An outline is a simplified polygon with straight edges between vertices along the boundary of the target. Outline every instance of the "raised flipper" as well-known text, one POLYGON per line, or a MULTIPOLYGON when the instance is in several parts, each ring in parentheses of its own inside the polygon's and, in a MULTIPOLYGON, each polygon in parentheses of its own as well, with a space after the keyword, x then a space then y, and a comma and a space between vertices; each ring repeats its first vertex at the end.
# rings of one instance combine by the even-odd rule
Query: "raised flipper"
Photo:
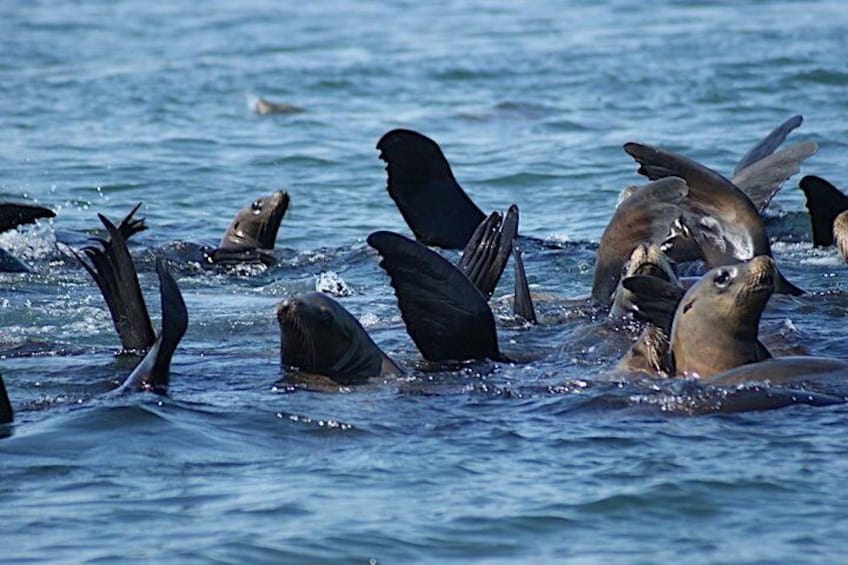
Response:
POLYGON ((518 239, 514 238, 512 243, 513 247, 513 251, 515 275, 514 292, 513 313, 518 316, 522 317, 529 322, 533 324, 538 323, 535 311, 530 294, 529 287, 523 263, 522 252, 518 244, 518 239))
POLYGON ((623 286, 632 293, 630 303, 633 309, 632 313, 637 319, 651 324, 663 330, 666 334, 670 334, 672 322, 678 305, 685 293, 684 289, 677 285, 657 277, 639 275, 624 278, 621 282, 623 286))
POLYGON ((417 240, 425 244, 450 249, 463 249, 479 224, 484 220, 485 216, 458 184, 444 155, 436 142, 415 131, 397 129, 388 132, 378 142, 377 149, 381 151, 380 156, 387 164, 388 180, 387 189, 417 240))
POLYGON ((818 146, 815 142, 808 141, 791 145, 756 162, 736 173, 730 181, 747 195, 760 213, 766 209, 774 196, 788 179, 800 171, 801 163, 807 158, 816 153, 818 146))
MULTIPOLYGON (((147 308, 142 295, 135 268, 128 250, 124 236, 106 217, 97 214, 110 236, 106 239, 98 239, 99 246, 86 246, 81 252, 89 259, 86 261, 80 254, 76 254, 79 261, 90 274, 98 285, 109 309, 115 327, 125 351, 141 352, 152 346, 155 339, 147 308)), ((135 221, 125 221, 120 225, 137 226, 135 221)))
POLYGON ((491 298, 505 267, 512 249, 512 241, 517 236, 518 224, 518 207, 512 204, 504 220, 499 212, 494 212, 483 222, 477 228, 469 241, 457 266, 475 285, 487 299, 491 298))
POLYGON ((50 218, 55 217, 55 212, 49 209, 39 206, 23 204, 3 203, 0 206, 0 233, 13 229, 19 226, 35 222, 38 218, 50 218))
MULTIPOLYGON (((711 268, 745 261, 759 255, 773 256, 762 219, 750 199, 730 181, 715 171, 697 162, 676 153, 652 146, 635 143, 626 143, 624 148, 640 165, 638 172, 653 180, 676 175, 685 180, 689 188, 685 206, 688 217, 686 222, 707 264, 711 268)), ((799 295, 805 293, 778 272, 775 292, 793 295, 799 295)), ((673 249, 667 249, 668 256, 677 261, 684 261, 688 259, 676 255, 673 249)))
POLYGON ((383 256, 380 265, 389 275, 397 297, 400 310, 410 336, 425 359, 436 362, 485 358, 500 359, 500 354, 497 341, 494 317, 485 298, 464 274, 448 261, 422 244, 391 232, 379 231, 369 235, 367 242, 383 256))
POLYGON ((173 355, 188 326, 188 314, 182 295, 176 282, 161 260, 157 258, 156 268, 159 279, 162 314, 162 328, 152 347, 120 388, 118 392, 149 391, 159 394, 167 394, 170 366, 173 355))
POLYGON ((125 240, 129 240, 135 234, 147 229, 147 225, 145 223, 145 218, 141 218, 137 219, 133 217, 142 205, 140 201, 127 215, 119 224, 117 228, 125 240))
POLYGON ((834 221, 839 214, 848 209, 848 197, 829 182, 822 178, 816 176, 808 175, 801 179, 799 186, 806 196, 806 205, 809 211, 811 220, 813 241, 814 246, 828 246, 834 243, 833 231, 834 221))
POLYGON ((785 140, 789 133, 801 125, 803 118, 801 115, 795 115, 787 120, 769 133, 765 138, 747 152, 740 160, 737 164, 733 172, 734 176, 747 167, 771 155, 785 140))
POLYGON ((5 386, 2 376, 0 376, 0 424, 7 424, 13 422, 13 411, 5 386))

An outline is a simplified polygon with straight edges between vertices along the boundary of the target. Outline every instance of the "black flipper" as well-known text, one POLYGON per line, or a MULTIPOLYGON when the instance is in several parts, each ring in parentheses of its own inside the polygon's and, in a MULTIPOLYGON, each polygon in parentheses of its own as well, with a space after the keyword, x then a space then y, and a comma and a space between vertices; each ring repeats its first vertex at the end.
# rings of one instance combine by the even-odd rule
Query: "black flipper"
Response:
POLYGON ((633 314, 637 319, 651 324, 663 330, 666 334, 670 335, 671 326, 678 305, 686 291, 677 285, 656 277, 642 275, 627 277, 622 280, 622 286, 633 293, 631 301, 634 307, 633 314))
MULTIPOLYGON (((109 239, 99 239, 99 246, 88 246, 82 249, 87 261, 78 253, 76 257, 97 283, 106 302, 124 350, 139 352, 147 349, 153 345, 155 337, 145 302, 139 284, 137 275, 123 235, 106 217, 97 214, 109 233, 109 239)), ((125 225, 135 224, 131 222, 125 225)))
POLYGON ((512 242, 513 247, 514 267, 515 273, 514 294, 513 311, 515 315, 520 316, 532 324, 537 324, 537 318, 530 294, 529 287, 526 276, 520 246, 519 248, 517 237, 512 242))
POLYGON ((13 411, 5 386, 2 376, 0 376, 0 424, 7 424, 13 422, 13 411))
POLYGON ((494 212, 483 222, 477 228, 469 241, 457 266, 475 285, 487 299, 491 298, 503 272, 512 249, 512 241, 517 236, 518 224, 518 207, 513 204, 509 209, 504 220, 499 212, 494 212))
POLYGON ((500 359, 494 317, 485 298, 464 274, 448 261, 422 244, 392 232, 378 231, 368 237, 368 244, 377 250, 382 257, 380 265, 389 275, 397 297, 400 310, 410 336, 425 359, 435 362, 487 358, 500 359))
POLYGON ((806 196, 806 205, 809 211, 811 220, 813 241, 814 246, 828 246, 833 244, 833 224, 836 217, 842 212, 848 209, 848 197, 829 182, 822 178, 816 176, 808 175, 801 179, 799 186, 806 196))
POLYGON ((733 176, 731 181, 748 196, 760 213, 766 209, 774 196, 788 179, 799 172, 803 161, 817 152, 819 146, 814 142, 808 141, 791 145, 764 158, 743 169, 733 176))
POLYGON ((156 269, 159 277, 162 315, 162 328, 153 346, 120 388, 119 392, 142 391, 149 391, 159 394, 167 394, 170 366, 173 355, 188 327, 188 316, 185 304, 178 286, 161 259, 157 258, 156 269))
POLYGON ((55 212, 49 209, 39 206, 23 204, 3 203, 0 206, 0 233, 13 229, 19 226, 35 222, 38 218, 50 218, 55 217, 55 212))
POLYGON ((463 249, 476 228, 485 218, 483 212, 478 208, 457 183, 446 159, 437 143, 421 134, 410 130, 397 129, 388 132, 378 142, 377 149, 381 151, 380 156, 387 164, 388 180, 387 189, 416 238, 425 244, 448 249, 463 249))
POLYGON ((789 133, 801 125, 803 118, 801 115, 795 115, 770 132, 765 138, 747 152, 740 160, 737 164, 733 172, 734 176, 745 168, 771 155, 785 140, 789 133))
POLYGON ((125 240, 129 240, 135 234, 147 229, 147 225, 145 223, 145 218, 141 218, 137 219, 133 217, 142 205, 140 201, 127 215, 120 223, 117 228, 125 240))

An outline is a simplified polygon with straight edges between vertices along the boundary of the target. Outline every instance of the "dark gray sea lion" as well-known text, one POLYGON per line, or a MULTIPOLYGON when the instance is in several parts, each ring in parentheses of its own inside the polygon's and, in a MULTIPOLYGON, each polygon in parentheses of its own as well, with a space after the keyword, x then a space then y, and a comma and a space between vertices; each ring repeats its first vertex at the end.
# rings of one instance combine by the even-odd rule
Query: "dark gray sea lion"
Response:
POLYGON ((417 132, 403 129, 395 129, 382 136, 377 145, 381 159, 387 163, 386 169, 388 174, 387 189, 417 240, 427 245, 450 249, 461 249, 465 247, 477 227, 487 217, 473 202, 458 184, 442 151, 435 141, 417 132))
POLYGON ((806 196, 806 206, 810 214, 813 242, 814 246, 828 246, 836 243, 843 257, 848 261, 848 210, 848 197, 828 181, 820 177, 809 175, 801 179, 799 186, 806 196))
POLYGON ((775 288, 777 273, 775 263, 769 256, 758 256, 746 263, 719 267, 708 272, 686 292, 677 309, 672 325, 670 337, 672 364, 677 375, 703 378, 729 370, 744 364, 756 362, 771 358, 770 354, 759 340, 759 324, 764 309, 775 288))
POLYGON ((259 98, 252 102, 252 108, 254 112, 261 115, 286 114, 300 113, 305 111, 303 108, 285 103, 276 103, 263 98, 259 98))
MULTIPOLYGON (((748 197, 728 180, 716 172, 696 162, 675 153, 654 147, 636 143, 628 143, 623 147, 640 165, 639 172, 652 180, 667 177, 678 177, 684 179, 689 189, 684 206, 684 213, 680 219, 681 230, 679 236, 670 238, 664 248, 672 260, 679 262, 703 259, 710 268, 749 260, 755 256, 772 254, 761 216, 748 197)), ((803 294, 802 290, 792 284, 778 273, 776 291, 794 295, 803 294)))
POLYGON ((290 372, 324 376, 343 386, 365 384, 371 378, 402 374, 400 368, 385 354, 380 350, 361 325, 346 309, 333 299, 321 293, 309 293, 284 300, 277 308, 277 317, 281 332, 281 366, 290 372))
MULTIPOLYGON (((0 233, 14 229, 20 226, 36 222, 39 218, 50 218, 55 217, 55 212, 49 209, 35 205, 8 203, 0 203, 0 233)), ((12 273, 29 272, 30 270, 25 264, 6 251, 0 248, 0 272, 8 272, 12 273)))
POLYGON ((273 263, 274 257, 268 252, 274 249, 280 225, 290 203, 290 198, 287 192, 279 191, 268 195, 263 195, 239 211, 228 228, 218 248, 209 252, 210 260, 217 264, 233 264, 257 259, 264 263, 273 263))
POLYGON ((668 236, 671 226, 681 213, 681 207, 689 192, 689 188, 685 181, 679 178, 671 177, 662 179, 634 189, 617 207, 600 240, 595 266, 592 293, 593 299, 603 305, 609 305, 621 277, 622 269, 636 247, 645 242, 652 243, 661 243, 668 236))
POLYGON ((0 424, 8 424, 14 421, 14 416, 12 408, 5 386, 2 376, 0 374, 0 424))

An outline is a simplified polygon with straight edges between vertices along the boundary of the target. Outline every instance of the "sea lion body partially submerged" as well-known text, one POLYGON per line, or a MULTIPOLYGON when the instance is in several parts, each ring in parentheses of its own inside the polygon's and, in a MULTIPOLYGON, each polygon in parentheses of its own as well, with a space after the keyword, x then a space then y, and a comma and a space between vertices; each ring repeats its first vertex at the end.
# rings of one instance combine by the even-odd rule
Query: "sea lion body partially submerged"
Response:
POLYGON ((342 386, 365 384, 372 378, 403 374, 400 369, 374 342, 354 316, 333 299, 321 293, 314 292, 283 300, 277 308, 277 317, 281 333, 281 366, 289 371, 323 376, 342 386))
POLYGON ((271 265, 274 261, 273 255, 268 252, 274 249, 280 225, 290 203, 290 197, 286 191, 278 191, 271 194, 259 197, 239 211, 231 223, 222 239, 218 248, 207 252, 211 262, 224 265, 258 260, 271 265))
POLYGON ((765 306, 774 290, 776 271, 774 261, 768 256, 759 256, 746 263, 720 267, 709 271, 687 291, 679 305, 672 324, 670 339, 672 362, 677 375, 691 377, 707 377, 749 363, 765 360, 772 357, 758 339, 759 323, 765 306))

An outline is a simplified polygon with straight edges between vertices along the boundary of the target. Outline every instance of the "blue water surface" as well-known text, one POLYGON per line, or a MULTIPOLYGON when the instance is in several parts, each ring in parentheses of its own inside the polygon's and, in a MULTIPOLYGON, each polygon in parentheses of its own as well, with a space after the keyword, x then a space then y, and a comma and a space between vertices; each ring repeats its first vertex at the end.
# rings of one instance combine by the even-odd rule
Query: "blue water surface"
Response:
MULTIPOLYGON (((632 140, 663 145, 730 175, 737 160, 770 129, 797 112, 806 122, 790 139, 818 141, 821 149, 802 168, 848 188, 848 10, 842 1, 477 1, 449 2, 96 1, 46 0, 0 4, 0 200, 37 202, 58 211, 55 219, 0 236, 0 244, 31 265, 31 274, 0 274, 0 366, 17 418, 0 445, 0 560, 11 562, 174 562, 397 563, 420 562, 786 563, 842 561, 848 538, 848 408, 799 405, 769 412, 720 414, 685 383, 618 383, 608 378, 632 336, 604 334, 599 314, 573 300, 590 292, 596 246, 623 187, 642 182, 621 144, 632 140), (520 205, 522 233, 547 242, 526 248, 526 267, 544 324, 525 328, 510 315, 511 276, 506 276, 493 301, 503 349, 533 354, 530 364, 477 363, 451 370, 427 371, 404 328, 391 287, 365 237, 378 228, 410 233, 386 191, 386 173, 374 147, 382 134, 397 126, 418 130, 439 141, 465 190, 486 211, 520 205), (279 233, 276 267, 228 273, 205 271, 195 264, 171 265, 188 304, 191 325, 173 361, 170 396, 104 397, 132 370, 134 360, 114 356, 119 344, 99 290, 70 254, 96 233, 98 212, 118 221, 138 201, 150 227, 131 244, 155 326, 160 318, 153 256, 177 240, 216 245, 236 211, 259 194, 287 188, 293 201, 279 233), (329 288, 410 376, 341 393, 306 392, 279 383, 279 333, 273 309, 285 296, 329 288), (258 96, 301 107, 301 113, 261 116, 250 110, 258 96)), ((846 268, 835 249, 812 249, 798 176, 777 197, 768 222, 780 268, 809 294, 773 298, 762 324, 788 351, 845 357, 846 268)))

